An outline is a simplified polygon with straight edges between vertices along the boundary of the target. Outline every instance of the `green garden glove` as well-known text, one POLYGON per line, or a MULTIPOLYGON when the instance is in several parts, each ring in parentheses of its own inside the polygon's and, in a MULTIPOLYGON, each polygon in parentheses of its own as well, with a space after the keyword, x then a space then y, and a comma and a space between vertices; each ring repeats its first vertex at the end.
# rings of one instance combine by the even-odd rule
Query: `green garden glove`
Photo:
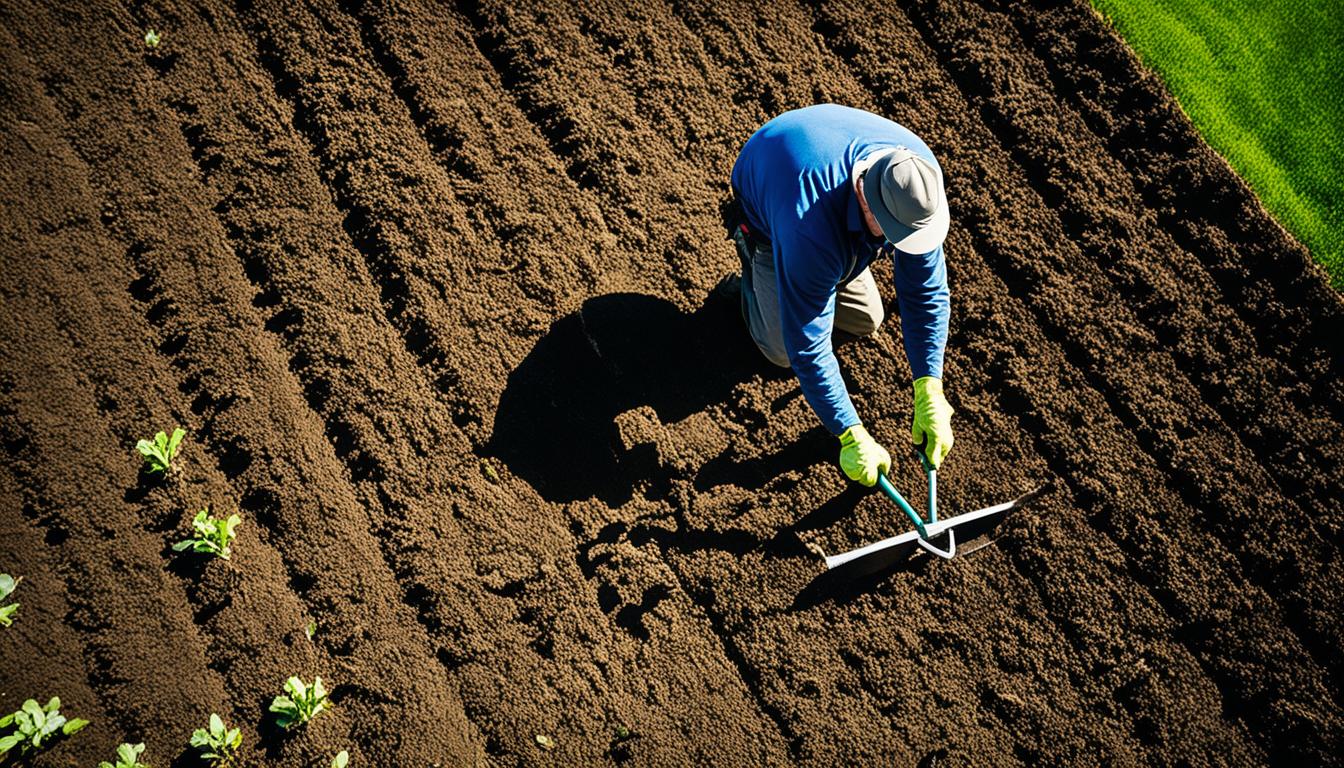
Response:
POLYGON ((843 470, 850 479, 870 487, 876 484, 879 473, 885 474, 890 471, 891 460, 888 451, 872 438, 861 424, 855 424, 844 431, 839 437, 842 446, 840 458, 840 463, 843 470))
POLYGON ((954 440, 950 422, 953 410, 945 398, 940 379, 926 376, 914 381, 914 403, 912 429, 912 442, 916 445, 925 443, 925 453, 934 470, 938 468, 952 447, 954 440))

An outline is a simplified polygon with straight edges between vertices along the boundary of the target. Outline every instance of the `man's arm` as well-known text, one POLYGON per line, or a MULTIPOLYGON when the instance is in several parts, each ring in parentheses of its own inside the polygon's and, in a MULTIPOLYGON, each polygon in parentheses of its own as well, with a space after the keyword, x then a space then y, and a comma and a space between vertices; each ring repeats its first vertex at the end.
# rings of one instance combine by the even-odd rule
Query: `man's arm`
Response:
POLYGON ((943 360, 948 331, 950 297, 947 282, 945 261, 941 245, 936 250, 920 255, 912 255, 897 251, 894 258, 896 284, 906 350, 914 379, 914 408, 911 431, 912 443, 924 446, 924 453, 935 469, 939 467, 951 448, 954 440, 950 422, 952 411, 943 394, 942 379, 943 360))
POLYGON ((915 380, 927 377, 942 379, 943 361, 948 332, 950 299, 942 245, 927 254, 913 255, 896 251, 894 258, 894 275, 906 354, 915 380))
POLYGON ((890 471, 890 454, 866 430, 857 415, 840 372, 831 342, 837 283, 842 272, 848 265, 844 256, 805 237, 800 237, 784 246, 804 248, 795 254, 802 258, 789 258, 790 250, 777 255, 781 324, 790 361, 806 398, 828 430, 840 439, 840 466, 849 478, 868 486, 874 485, 880 475, 890 471))
POLYGON ((835 287, 846 264, 841 254, 804 236, 779 240, 775 245, 782 332, 791 365, 798 378, 805 398, 830 432, 837 436, 859 421, 843 380, 831 343, 836 296, 835 287))

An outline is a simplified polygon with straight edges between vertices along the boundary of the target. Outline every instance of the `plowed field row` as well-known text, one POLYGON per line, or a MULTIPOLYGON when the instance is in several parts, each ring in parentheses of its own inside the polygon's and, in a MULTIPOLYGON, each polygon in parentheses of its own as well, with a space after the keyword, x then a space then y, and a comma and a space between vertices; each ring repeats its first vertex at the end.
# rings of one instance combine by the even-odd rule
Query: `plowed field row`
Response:
MULTIPOLYGON (((185 758, 186 737, 214 711, 244 728, 247 764, 318 765, 347 748, 355 765, 598 764, 1337 764, 1344 749, 1340 608, 1344 394, 1338 333, 1344 302, 1084 3, 914 0, 877 12, 859 0, 766 3, 332 0, 70 5, 0 2, 0 230, 4 251, 0 430, 9 462, 0 476, 0 570, 24 576, 20 621, 0 634, 0 708, 59 693, 68 711, 95 724, 44 757, 94 765, 124 739, 146 741, 154 764, 185 758), (954 218, 947 245, 954 309, 946 372, 958 443, 938 488, 945 510, 974 510, 1048 482, 1054 491, 1005 523, 993 545, 957 562, 915 561, 879 576, 844 581, 826 575, 805 544, 837 552, 905 529, 898 512, 836 471, 832 445, 787 373, 769 369, 713 286, 737 265, 717 219, 735 153, 758 124, 784 110, 827 100, 873 110, 914 128, 940 154, 954 218), (295 736, 278 733, 264 709, 288 675, 323 676, 336 707, 295 736), (203 505, 244 517, 233 560, 208 562, 170 552, 203 505), (180 423, 188 430, 182 473, 161 483, 137 475, 134 440, 180 423), (154 51, 139 42, 149 26, 165 33, 154 51)), ((893 308, 885 331, 840 351, 857 409, 898 458, 893 480, 916 495, 923 481, 905 452, 910 378, 893 308)))

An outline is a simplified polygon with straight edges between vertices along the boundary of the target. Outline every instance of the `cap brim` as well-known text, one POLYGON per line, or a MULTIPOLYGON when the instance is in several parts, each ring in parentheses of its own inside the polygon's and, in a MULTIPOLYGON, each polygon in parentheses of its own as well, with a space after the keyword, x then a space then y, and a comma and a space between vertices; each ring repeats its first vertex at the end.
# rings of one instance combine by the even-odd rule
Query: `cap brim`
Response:
MULTIPOLYGON (((911 254, 923 254, 934 250, 942 244, 950 225, 950 217, 945 192, 940 192, 938 207, 928 222, 917 229, 900 222, 881 204, 873 205, 869 202, 869 207, 886 239, 900 251, 911 254)), ((865 199, 869 201, 881 201, 880 177, 876 174, 868 174, 863 178, 865 199)))

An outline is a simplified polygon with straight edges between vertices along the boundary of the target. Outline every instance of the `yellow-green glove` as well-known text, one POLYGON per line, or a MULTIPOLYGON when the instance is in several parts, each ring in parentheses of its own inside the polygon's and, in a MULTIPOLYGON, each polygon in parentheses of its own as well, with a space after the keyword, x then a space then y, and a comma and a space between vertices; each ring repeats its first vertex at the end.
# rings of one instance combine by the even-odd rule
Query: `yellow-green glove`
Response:
POLYGON ((840 463, 843 470, 850 479, 870 487, 876 484, 879 473, 885 474, 890 471, 891 460, 888 451, 872 438, 861 424, 856 424, 845 430, 839 437, 841 445, 840 463))
POLYGON ((917 445, 925 442, 925 453, 934 470, 938 468, 952 447, 954 440, 950 422, 953 410, 943 395, 941 380, 933 377, 923 377, 914 381, 914 403, 912 427, 912 442, 917 445))

